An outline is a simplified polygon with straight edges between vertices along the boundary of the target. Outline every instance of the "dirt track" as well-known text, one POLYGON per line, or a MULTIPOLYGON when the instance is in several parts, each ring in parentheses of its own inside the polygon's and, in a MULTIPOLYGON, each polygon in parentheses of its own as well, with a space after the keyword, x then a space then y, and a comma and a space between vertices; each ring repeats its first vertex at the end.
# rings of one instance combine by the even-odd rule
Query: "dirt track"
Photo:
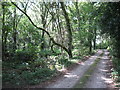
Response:
POLYGON ((76 83, 84 74, 86 70, 91 66, 89 65, 92 65, 96 59, 97 57, 98 59, 99 55, 104 51, 100 50, 96 53, 96 54, 92 56, 87 60, 84 62, 80 64, 79 65, 78 67, 67 73, 61 78, 59 79, 55 82, 47 86, 46 88, 72 88, 76 83))
MULTIPOLYGON (((48 84, 43 88, 49 88, 47 89, 52 88, 73 88, 81 78, 88 69, 94 62, 96 59, 100 57, 101 59, 99 63, 98 61, 98 63, 91 75, 84 85, 83 88, 110 88, 114 87, 112 83, 113 83, 112 79, 108 76, 110 75, 108 75, 110 70, 108 69, 110 69, 107 64, 108 63, 110 62, 108 55, 110 53, 106 50, 98 50, 98 52, 96 54, 92 56, 84 62, 80 63, 77 67, 73 68, 70 72, 70 69, 66 74, 59 78, 55 81, 48 84), (103 56, 98 56, 102 53, 104 53, 103 56)), ((40 86, 38 85, 33 87, 31 88, 40 88, 40 86)))
POLYGON ((105 50, 104 54, 101 59, 94 71, 93 73, 89 79, 84 87, 85 88, 110 88, 114 87, 110 85, 113 83, 112 79, 108 77, 108 73, 106 72, 109 72, 109 68, 106 67, 108 67, 107 64, 109 61, 109 59, 108 54, 110 53, 105 50))

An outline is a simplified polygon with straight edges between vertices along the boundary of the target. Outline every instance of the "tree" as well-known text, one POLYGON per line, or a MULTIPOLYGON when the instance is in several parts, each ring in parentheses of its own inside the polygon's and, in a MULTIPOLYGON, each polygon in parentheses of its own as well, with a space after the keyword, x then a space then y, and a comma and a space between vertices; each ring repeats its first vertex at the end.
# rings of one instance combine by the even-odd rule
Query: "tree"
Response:
POLYGON ((112 3, 103 4, 104 6, 105 7, 103 8, 104 10, 104 12, 101 19, 101 25, 102 33, 105 33, 110 36, 113 42, 112 44, 113 46, 113 48, 112 48, 114 52, 114 56, 120 58, 120 46, 119 48, 120 44, 119 40, 120 38, 120 29, 119 31, 120 27, 120 18, 119 20, 120 16, 120 12, 119 14, 120 10, 120 7, 119 6, 120 2, 116 2, 112 3), (106 8, 105 10, 104 8, 105 8, 106 8))
MULTIPOLYGON (((2 28, 2 53, 5 54, 5 50, 6 46, 5 47, 6 43, 5 32, 5 5, 6 4, 2 3, 2 10, 3 14, 2 17, 3 15, 2 20, 2 25, 3 23, 2 28)), ((3 61, 5 57, 3 55, 2 59, 3 57, 3 61)))
POLYGON ((15 7, 16 5, 16 9, 17 8, 25 15, 27 15, 25 16, 29 19, 33 26, 40 30, 44 31, 49 37, 52 42, 56 45, 64 49, 68 54, 71 59, 72 54, 71 49, 71 47, 68 48, 68 49, 60 44, 56 42, 55 42, 54 38, 51 37, 50 33, 43 28, 39 27, 36 25, 34 23, 31 18, 26 14, 28 13, 26 13, 22 10, 13 2, 12 3, 15 7))
POLYGON ((68 39, 68 49, 69 57, 72 58, 72 33, 70 25, 70 20, 68 16, 68 13, 66 12, 64 2, 60 2, 62 10, 63 10, 64 15, 66 22, 67 27, 68 39))

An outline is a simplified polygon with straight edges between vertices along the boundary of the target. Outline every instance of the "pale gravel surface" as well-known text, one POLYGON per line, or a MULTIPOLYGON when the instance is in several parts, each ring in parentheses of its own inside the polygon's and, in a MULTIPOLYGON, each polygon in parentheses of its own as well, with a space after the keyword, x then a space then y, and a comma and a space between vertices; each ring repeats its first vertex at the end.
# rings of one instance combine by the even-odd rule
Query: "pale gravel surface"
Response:
POLYGON ((86 71, 90 66, 91 65, 93 64, 96 59, 97 57, 98 59, 98 57, 103 51, 102 50, 98 50, 98 52, 94 55, 89 58, 89 59, 84 62, 80 64, 79 65, 78 67, 67 73, 62 77, 55 82, 48 85, 46 88, 72 88, 76 83, 84 74, 86 71))
POLYGON ((109 60, 108 54, 110 53, 105 50, 105 52, 103 56, 102 57, 102 58, 95 69, 93 73, 89 79, 84 87, 85 88, 109 88, 107 87, 111 88, 110 87, 109 85, 113 82, 112 79, 107 77, 107 73, 108 69, 105 67, 108 65, 106 65, 109 60))

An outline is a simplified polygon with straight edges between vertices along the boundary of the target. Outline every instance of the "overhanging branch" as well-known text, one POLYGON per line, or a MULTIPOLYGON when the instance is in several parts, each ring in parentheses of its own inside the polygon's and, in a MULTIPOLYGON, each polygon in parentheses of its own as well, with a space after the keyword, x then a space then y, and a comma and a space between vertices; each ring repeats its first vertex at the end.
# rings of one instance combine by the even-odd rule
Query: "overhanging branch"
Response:
POLYGON ((62 48, 68 53, 69 53, 68 49, 60 44, 56 42, 55 41, 51 36, 48 31, 47 31, 43 28, 39 27, 36 25, 34 23, 31 18, 27 15, 27 13, 22 10, 13 2, 11 2, 14 6, 22 12, 29 20, 32 24, 32 25, 38 29, 43 31, 48 35, 50 39, 53 43, 54 44, 62 48))

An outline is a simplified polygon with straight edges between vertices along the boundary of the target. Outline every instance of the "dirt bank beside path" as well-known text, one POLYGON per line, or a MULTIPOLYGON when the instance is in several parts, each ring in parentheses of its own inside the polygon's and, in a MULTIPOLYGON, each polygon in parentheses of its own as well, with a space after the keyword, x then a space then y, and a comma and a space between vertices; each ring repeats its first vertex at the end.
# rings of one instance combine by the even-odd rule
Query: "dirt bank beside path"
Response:
POLYGON ((84 62, 79 64, 79 66, 71 71, 68 72, 62 77, 55 82, 50 84, 47 86, 45 87, 48 88, 72 88, 76 83, 84 74, 86 70, 91 66, 89 65, 92 65, 96 59, 97 57, 98 59, 98 57, 103 51, 102 50, 98 50, 98 52, 94 55, 89 58, 89 59, 84 62))

